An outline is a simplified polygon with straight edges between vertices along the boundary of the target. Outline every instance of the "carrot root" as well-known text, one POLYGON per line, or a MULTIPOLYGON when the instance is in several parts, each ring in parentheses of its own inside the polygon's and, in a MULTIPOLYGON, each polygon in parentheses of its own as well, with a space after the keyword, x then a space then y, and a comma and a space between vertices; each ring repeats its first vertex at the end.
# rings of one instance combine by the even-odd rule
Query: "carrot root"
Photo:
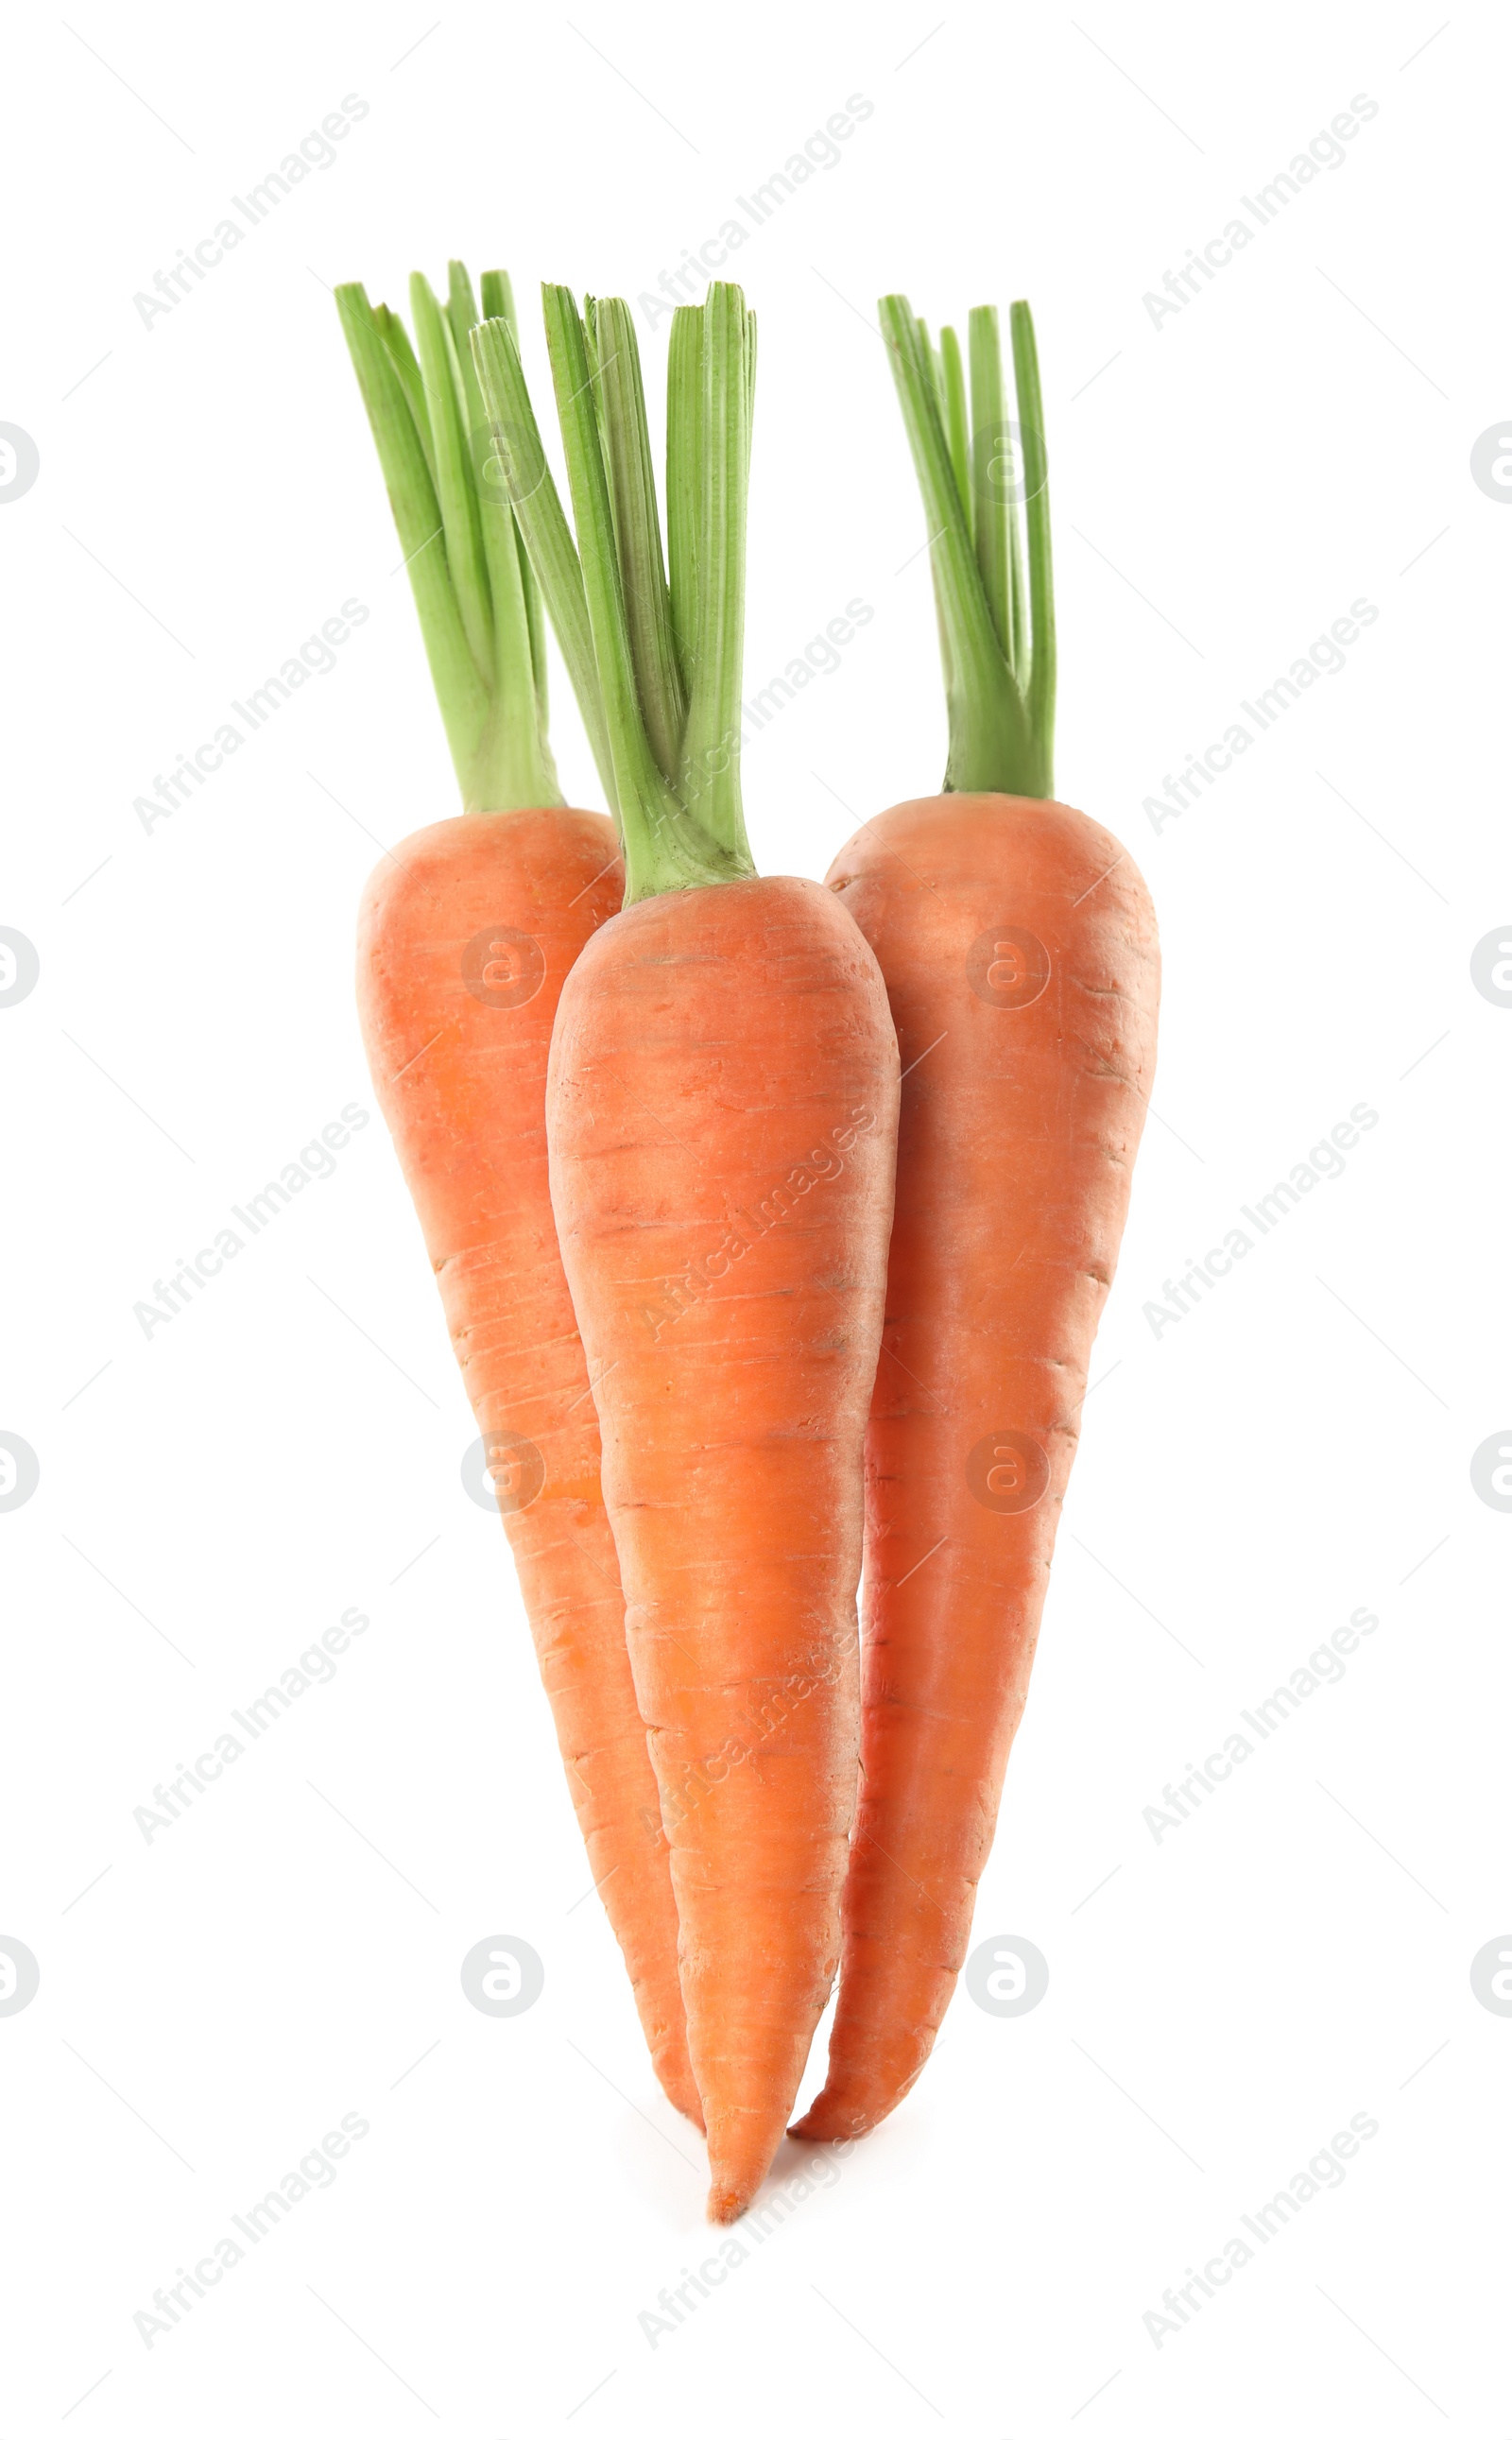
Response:
POLYGON ((1159 965, 1153 915, 1142 879, 1119 843, 1081 813, 1053 801, 963 793, 882 814, 837 857, 829 881, 873 944, 887 983, 905 1072, 885 1334, 869 1422, 861 1790, 845 1893, 844 1952, 826 2087, 791 2132, 807 2141, 864 2135, 899 2104, 923 2070, 967 1951, 976 1890, 992 1843, 1009 1749, 1024 1707, 1062 1501, 1074 1455, 1092 1339, 1113 1274, 1154 1067, 1159 965))
POLYGON ((593 1878, 622 1950, 656 2073, 675 2107, 702 2126, 676 1969, 676 1919, 658 1800, 626 1657, 619 1563, 601 1492, 598 1426, 550 1211, 545 1125, 546 1075, 554 1010, 572 962, 619 905, 621 876, 612 826, 602 816, 556 808, 459 816, 414 834, 375 870, 363 902, 358 997, 374 1087, 411 1191, 501 1509, 593 1878))
POLYGON ((808 881, 756 879, 650 895, 597 933, 563 990, 548 1096, 553 1208, 603 1426, 603 1481, 626 1593, 626 1637, 671 1845, 690 2054, 708 2125, 711 2216, 725 2224, 748 2207, 780 2142, 839 1958, 840 1895, 857 1785, 856 1594, 862 1521, 862 1445, 882 1323, 895 1136, 897 1050, 873 953, 832 895, 808 881))

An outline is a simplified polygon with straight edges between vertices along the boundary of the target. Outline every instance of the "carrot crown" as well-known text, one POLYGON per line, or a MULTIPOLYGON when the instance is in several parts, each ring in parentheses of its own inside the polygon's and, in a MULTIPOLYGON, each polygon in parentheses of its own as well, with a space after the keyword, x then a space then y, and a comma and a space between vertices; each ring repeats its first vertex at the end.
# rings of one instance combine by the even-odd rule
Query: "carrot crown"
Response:
MULTIPOLYGON (((419 355, 397 314, 369 302, 362 283, 343 284, 334 295, 375 441, 414 596, 434 685, 466 811, 500 811, 560 804, 561 798, 548 738, 545 638, 539 596, 505 490, 487 479, 491 455, 487 424, 467 338, 479 318, 466 268, 453 260, 444 307, 420 273, 410 279, 410 300, 419 355)), ((514 310, 507 273, 491 270, 482 275, 483 312, 512 325, 514 310)))
POLYGON ((1036 350, 1030 308, 1020 300, 1010 308, 1017 424, 1006 418, 998 312, 993 306, 971 309, 966 368, 954 330, 942 328, 938 350, 902 295, 879 301, 879 312, 927 518, 949 723, 945 792, 992 792, 1047 798, 1052 792, 1055 651, 1047 467, 1036 350), (1026 581, 1019 507, 1027 538, 1026 581))
POLYGON ((715 282, 702 307, 676 309, 670 342, 666 447, 667 552, 664 556, 638 347, 629 308, 622 299, 585 299, 582 314, 567 288, 543 287, 547 336, 577 534, 575 545, 549 471, 521 368, 516 332, 508 319, 486 319, 471 333, 473 355, 511 499, 619 819, 626 869, 625 905, 658 892, 751 876, 739 780, 746 536, 756 324, 737 285, 715 282))

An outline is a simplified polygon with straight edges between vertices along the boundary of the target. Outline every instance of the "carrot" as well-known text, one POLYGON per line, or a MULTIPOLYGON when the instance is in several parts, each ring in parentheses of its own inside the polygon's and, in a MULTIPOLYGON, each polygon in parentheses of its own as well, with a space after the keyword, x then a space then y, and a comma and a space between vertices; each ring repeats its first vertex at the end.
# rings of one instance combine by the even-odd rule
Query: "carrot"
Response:
MULTIPOLYGON (((670 1840, 691 2056, 707 2120, 712 2219, 734 2220, 759 2189, 785 2124, 837 1961, 840 1891, 857 1785, 856 1589, 860 1557, 862 1443, 881 1327, 895 1139, 897 1052, 876 960, 835 896, 806 880, 756 878, 747 843, 739 780, 741 650, 753 325, 738 287, 716 283, 702 309, 679 308, 671 335, 667 464, 670 584, 664 569, 633 326, 620 300, 590 301, 585 327, 568 292, 547 290, 549 334, 626 855, 626 909, 597 931, 563 988, 547 1097, 553 1209, 602 1420, 603 1486, 626 1591, 626 1635, 670 1840)), ((508 331, 485 323, 474 345, 528 547, 551 601, 551 535, 536 513, 547 495, 508 331)))
MULTIPOLYGON (((343 323, 382 461, 463 800, 463 815, 420 830, 379 865, 367 887, 360 918, 357 996, 373 1084, 413 1198, 500 1505, 593 1877, 623 1952, 657 2073, 673 2103, 701 2124, 677 1979, 675 1911, 656 1789, 626 1658, 619 1566, 601 1493, 598 1425, 549 1208, 544 1100, 551 1029, 565 978, 594 933, 619 907, 623 879, 614 828, 603 816, 563 807, 547 739, 544 641, 539 597, 491 455, 467 336, 477 316, 466 271, 454 262, 444 309, 418 274, 411 288, 419 360, 398 318, 352 284, 336 291, 343 323)), ((504 274, 483 276, 484 307, 508 318, 513 313, 504 274)))
POLYGON ((922 2071, 966 1953, 976 1886, 992 1843, 1008 1751, 1024 1706, 1059 1514, 1074 1452, 1092 1339, 1113 1273, 1154 1066, 1159 966, 1154 913, 1133 861, 1106 830, 1051 796, 1054 664, 1048 495, 1036 359, 1028 307, 1012 307, 1022 485, 1014 482, 1014 427, 1005 420, 996 312, 970 314, 970 402, 955 333, 943 331, 938 359, 902 296, 879 309, 927 511, 950 718, 945 794, 895 807, 866 825, 834 861, 828 880, 874 948, 888 986, 905 1072, 885 1337, 868 1432, 862 1791, 845 1894, 844 1955, 825 2088, 793 2133, 817 2140, 867 2133, 900 2102, 922 2071), (1027 579, 1016 514, 1020 491, 1027 510, 1027 579))

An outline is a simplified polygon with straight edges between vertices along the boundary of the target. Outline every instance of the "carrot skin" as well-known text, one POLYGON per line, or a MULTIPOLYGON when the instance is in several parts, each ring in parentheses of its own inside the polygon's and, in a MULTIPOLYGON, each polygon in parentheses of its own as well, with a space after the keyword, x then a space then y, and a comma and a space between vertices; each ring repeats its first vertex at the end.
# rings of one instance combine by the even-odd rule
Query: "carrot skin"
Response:
POLYGON ((876 960, 836 899, 809 881, 749 879, 643 898, 597 933, 567 981, 558 1014, 548 1097, 553 1209, 602 1420, 603 1489, 625 1582, 627 1640, 672 1852, 690 2052, 707 2122, 712 2219, 735 2219, 759 2188, 783 2131, 838 1960, 840 1894, 856 1791, 858 1701, 855 1596, 861 1552, 863 1441, 881 1331, 895 1150, 898 1053, 876 960))
POLYGON ((676 1962, 676 1920, 655 1779, 629 1675, 618 1563, 600 1488, 598 1426, 549 1208, 544 1098, 551 1028, 564 979, 587 942, 619 906, 624 883, 612 824, 600 815, 559 809, 461 816, 415 834, 377 868, 366 889, 359 924, 358 1001, 373 1085, 413 1197, 478 1429, 491 1443, 492 1469, 592 1875, 622 1949, 657 2076, 675 2107, 702 2124, 688 2055, 676 1962))
POLYGON ((793 2133, 819 2141, 867 2133, 898 2104, 922 2071, 967 1951, 976 1887, 992 1843, 1008 1752, 1024 1706, 1062 1499, 1074 1452, 1092 1339, 1113 1274, 1154 1068, 1160 964, 1154 918, 1143 882, 1118 842, 1080 812, 1052 801, 963 794, 897 806, 866 827, 835 860, 828 880, 874 948, 889 989, 904 1075, 886 1325, 867 1441, 867 1558, 861 1797, 845 1894, 844 1953, 825 2089, 793 2133))

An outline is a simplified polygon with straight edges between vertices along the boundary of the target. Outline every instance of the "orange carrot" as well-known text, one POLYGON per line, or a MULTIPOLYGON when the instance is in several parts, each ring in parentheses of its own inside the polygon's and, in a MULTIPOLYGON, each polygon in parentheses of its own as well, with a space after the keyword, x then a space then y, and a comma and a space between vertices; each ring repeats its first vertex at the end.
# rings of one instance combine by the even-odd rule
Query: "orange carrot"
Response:
POLYGON ((953 332, 944 332, 938 364, 903 297, 880 307, 928 515, 951 721, 945 795, 882 814, 839 852, 828 879, 874 948, 887 982, 904 1072, 887 1319, 867 1443, 867 1561, 861 1797, 845 1894, 844 1957, 825 2088, 793 2133, 817 2140, 864 2135, 899 2103, 922 2071, 966 1954, 976 1887, 991 1846, 1008 1752, 1022 1711, 1097 1323, 1113 1274, 1153 1071, 1159 970, 1154 913, 1134 864, 1106 830, 1050 796, 1054 677, 1048 507, 1037 370, 1027 306, 1012 309, 1019 430, 1004 420, 996 314, 971 314, 971 417, 953 332), (1027 586, 1013 511, 1022 497, 1028 513, 1027 586))
MULTIPOLYGON (((551 1029, 564 980, 588 940, 620 906, 623 877, 613 826, 602 816, 563 808, 546 739, 543 641, 537 596, 506 497, 487 481, 488 442, 467 337, 477 318, 465 271, 456 263, 444 311, 419 277, 412 286, 420 362, 397 319, 352 284, 336 295, 387 482, 466 810, 414 834, 377 867, 363 900, 358 952, 358 1002, 374 1086, 411 1192, 504 1518, 591 1871, 623 1951, 653 2062, 670 2099, 701 2125, 677 1979, 675 1910, 655 1783, 627 1662, 618 1561, 602 1498, 597 1422, 549 1207, 544 1100, 551 1029)), ((502 274, 484 275, 484 303, 496 314, 512 311, 502 274)))
MULTIPOLYGON (((619 300, 590 305, 587 330, 567 291, 548 290, 548 324, 627 861, 626 908, 594 935, 563 988, 547 1096, 552 1201, 603 1432, 603 1487, 624 1581, 630 1654, 672 1850, 690 2052, 707 2120, 712 2219, 734 2219, 759 2189, 783 2128, 837 1962, 840 1893, 857 1780, 856 1588, 860 1553, 862 1443, 881 1327, 895 1139, 897 1052, 876 960, 835 897, 811 882, 753 876, 739 792, 741 638, 753 328, 738 288, 716 284, 703 309, 678 309, 671 339, 668 463, 670 588, 663 569, 632 322, 619 300)), ((538 547, 539 442, 526 431, 509 333, 486 324, 475 347, 525 535, 550 601, 549 560, 538 547)))

